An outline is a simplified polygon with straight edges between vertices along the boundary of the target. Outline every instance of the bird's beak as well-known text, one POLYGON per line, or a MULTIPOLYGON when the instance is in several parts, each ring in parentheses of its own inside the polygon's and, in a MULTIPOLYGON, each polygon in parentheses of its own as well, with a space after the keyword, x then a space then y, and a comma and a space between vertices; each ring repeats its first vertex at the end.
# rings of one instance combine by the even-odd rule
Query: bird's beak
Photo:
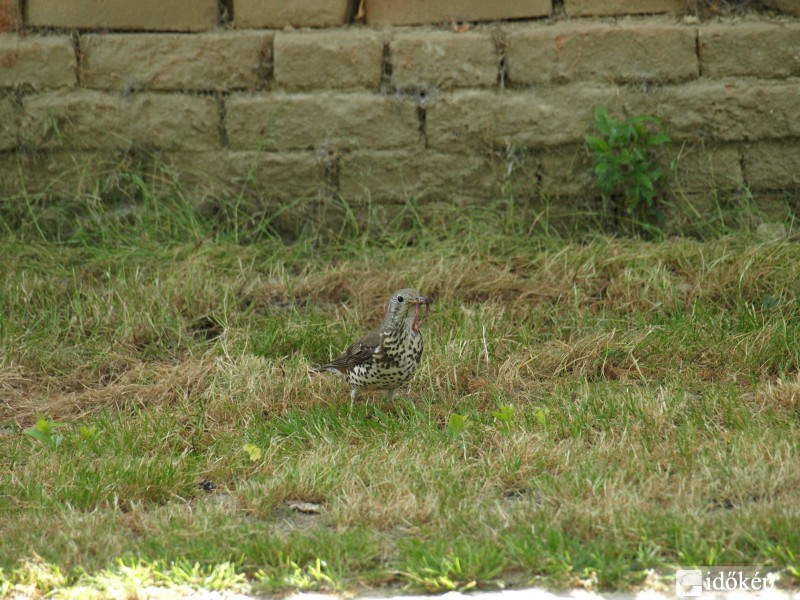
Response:
POLYGON ((413 321, 411 327, 414 332, 419 332, 419 326, 428 314, 432 300, 425 297, 419 296, 411 301, 410 301, 413 306, 415 306, 413 321), (420 305, 426 305, 422 315, 420 315, 420 305))

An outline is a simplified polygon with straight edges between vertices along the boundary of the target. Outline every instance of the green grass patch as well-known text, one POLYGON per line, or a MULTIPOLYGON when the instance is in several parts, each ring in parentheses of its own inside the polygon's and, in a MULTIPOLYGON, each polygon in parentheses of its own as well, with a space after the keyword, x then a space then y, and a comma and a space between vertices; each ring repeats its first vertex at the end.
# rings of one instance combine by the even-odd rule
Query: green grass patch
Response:
POLYGON ((219 223, 178 198, 160 205, 145 197, 132 213, 82 206, 46 226, 24 211, 5 223, 0 276, 0 595, 57 593, 61 597, 130 593, 137 586, 274 591, 293 589, 356 590, 377 585, 438 592, 518 584, 631 590, 680 565, 762 565, 781 571, 783 585, 797 585, 800 572, 800 504, 800 352, 800 247, 793 227, 725 229, 701 239, 669 238, 656 242, 586 233, 570 239, 541 226, 541 215, 510 202, 446 214, 418 215, 405 230, 391 222, 337 234, 310 227, 288 242, 240 214, 219 223), (390 292, 410 284, 436 300, 427 322, 424 361, 410 388, 390 405, 381 394, 365 397, 352 406, 342 381, 310 374, 307 367, 326 360, 379 320, 390 292))

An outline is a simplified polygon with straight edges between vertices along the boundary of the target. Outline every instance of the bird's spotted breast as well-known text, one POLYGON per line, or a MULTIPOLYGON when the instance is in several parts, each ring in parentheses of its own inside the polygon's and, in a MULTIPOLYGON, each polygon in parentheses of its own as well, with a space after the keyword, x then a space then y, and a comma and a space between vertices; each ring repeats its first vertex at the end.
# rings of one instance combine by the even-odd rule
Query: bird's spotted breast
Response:
POLYGON ((420 363, 423 347, 421 334, 415 333, 396 336, 386 332, 381 343, 373 354, 373 359, 355 366, 350 370, 348 379, 350 384, 361 389, 394 389, 401 386, 409 381, 420 363))

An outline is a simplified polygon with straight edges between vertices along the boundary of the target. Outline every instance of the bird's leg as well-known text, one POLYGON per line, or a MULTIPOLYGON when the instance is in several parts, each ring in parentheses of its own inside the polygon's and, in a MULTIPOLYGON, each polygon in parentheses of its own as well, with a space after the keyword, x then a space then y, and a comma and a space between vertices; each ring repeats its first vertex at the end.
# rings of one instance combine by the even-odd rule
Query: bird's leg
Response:
POLYGON ((396 389, 390 389, 388 392, 388 402, 392 402, 394 398, 396 391, 396 389))
POLYGON ((358 390, 356 387, 352 387, 351 390, 350 398, 351 402, 351 408, 352 408, 356 398, 358 394, 358 390))

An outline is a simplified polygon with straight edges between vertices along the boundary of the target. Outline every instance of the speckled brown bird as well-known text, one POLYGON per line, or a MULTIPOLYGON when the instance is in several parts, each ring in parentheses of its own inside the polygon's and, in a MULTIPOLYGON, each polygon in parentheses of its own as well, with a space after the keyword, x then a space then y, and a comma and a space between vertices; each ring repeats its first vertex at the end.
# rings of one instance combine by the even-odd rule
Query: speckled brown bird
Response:
POLYGON ((396 390, 409 382, 420 363, 423 350, 423 341, 419 326, 427 313, 431 300, 420 295, 417 290, 407 288, 395 292, 389 301, 383 323, 363 337, 346 348, 342 355, 330 362, 313 368, 315 372, 331 371, 345 380, 351 387, 351 402, 363 390, 387 390, 389 401, 393 399, 396 390), (422 306, 426 310, 421 314, 422 306))

